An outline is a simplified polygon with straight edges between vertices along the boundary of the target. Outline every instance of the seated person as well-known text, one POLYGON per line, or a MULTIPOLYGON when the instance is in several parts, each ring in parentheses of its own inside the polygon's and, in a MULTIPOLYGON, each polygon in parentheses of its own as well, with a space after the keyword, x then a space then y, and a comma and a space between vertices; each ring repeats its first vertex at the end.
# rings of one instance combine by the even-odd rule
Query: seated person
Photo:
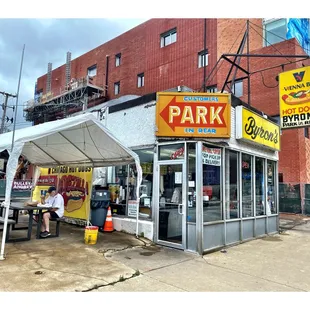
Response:
POLYGON ((42 237, 46 237, 50 236, 49 227, 49 220, 50 218, 55 219, 60 218, 63 216, 64 212, 64 200, 61 194, 57 193, 56 188, 57 187, 51 186, 48 190, 49 196, 46 200, 45 197, 41 197, 41 206, 52 207, 49 211, 43 212, 43 219, 41 227, 41 232, 40 236, 42 237))

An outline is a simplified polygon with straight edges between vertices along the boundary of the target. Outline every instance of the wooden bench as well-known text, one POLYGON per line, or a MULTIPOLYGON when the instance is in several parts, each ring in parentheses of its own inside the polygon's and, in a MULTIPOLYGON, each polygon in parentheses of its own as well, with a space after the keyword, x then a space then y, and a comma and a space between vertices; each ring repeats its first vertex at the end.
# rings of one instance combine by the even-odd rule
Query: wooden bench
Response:
MULTIPOLYGON (((9 236, 10 232, 12 229, 12 225, 15 225, 16 223, 16 221, 11 219, 8 219, 7 224, 6 242, 10 241, 9 240, 9 236)), ((5 218, 4 217, 0 217, 0 224, 4 224, 5 220, 5 218)))

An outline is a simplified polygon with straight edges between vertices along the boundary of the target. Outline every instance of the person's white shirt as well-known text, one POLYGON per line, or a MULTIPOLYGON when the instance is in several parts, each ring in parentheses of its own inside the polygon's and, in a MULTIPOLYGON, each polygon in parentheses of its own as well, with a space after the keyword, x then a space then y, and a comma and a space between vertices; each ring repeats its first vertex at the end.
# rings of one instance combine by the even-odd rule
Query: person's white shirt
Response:
POLYGON ((54 208, 59 208, 55 211, 59 217, 62 217, 64 214, 64 200, 61 194, 57 193, 54 197, 49 196, 45 201, 45 205, 48 205, 54 208))

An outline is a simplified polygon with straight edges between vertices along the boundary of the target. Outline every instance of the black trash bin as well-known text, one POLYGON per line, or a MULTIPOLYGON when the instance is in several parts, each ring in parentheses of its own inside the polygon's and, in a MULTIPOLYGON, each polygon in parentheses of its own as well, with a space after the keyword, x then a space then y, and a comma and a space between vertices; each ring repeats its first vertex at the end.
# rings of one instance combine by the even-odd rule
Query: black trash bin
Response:
POLYGON ((91 202, 90 207, 91 205, 91 224, 95 226, 98 226, 100 231, 102 231, 104 226, 107 214, 107 210, 109 205, 110 199, 110 192, 107 190, 93 190, 92 195, 91 202))

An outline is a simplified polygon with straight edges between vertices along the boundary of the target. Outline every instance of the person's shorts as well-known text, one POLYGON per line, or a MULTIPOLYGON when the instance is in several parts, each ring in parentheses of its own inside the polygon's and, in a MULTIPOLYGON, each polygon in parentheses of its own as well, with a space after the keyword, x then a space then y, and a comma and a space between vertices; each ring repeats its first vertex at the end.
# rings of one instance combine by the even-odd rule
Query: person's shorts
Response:
POLYGON ((48 212, 49 213, 50 213, 50 217, 53 219, 55 219, 59 218, 58 214, 54 211, 47 211, 47 212, 43 212, 43 214, 48 212))

